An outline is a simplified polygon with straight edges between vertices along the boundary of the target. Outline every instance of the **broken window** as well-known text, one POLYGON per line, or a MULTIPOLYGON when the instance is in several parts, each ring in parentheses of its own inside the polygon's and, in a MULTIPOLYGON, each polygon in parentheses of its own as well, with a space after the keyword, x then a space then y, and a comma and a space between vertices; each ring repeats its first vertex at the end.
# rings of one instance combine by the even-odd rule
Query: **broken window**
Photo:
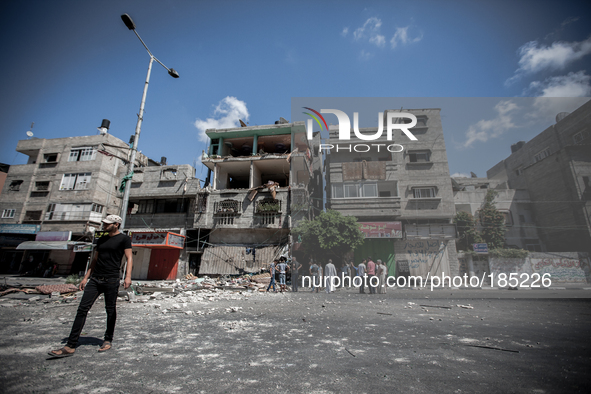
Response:
POLYGON ((23 180, 14 180, 13 182, 12 180, 9 186, 9 190, 12 191, 19 191, 20 189, 20 187, 23 182, 23 180))

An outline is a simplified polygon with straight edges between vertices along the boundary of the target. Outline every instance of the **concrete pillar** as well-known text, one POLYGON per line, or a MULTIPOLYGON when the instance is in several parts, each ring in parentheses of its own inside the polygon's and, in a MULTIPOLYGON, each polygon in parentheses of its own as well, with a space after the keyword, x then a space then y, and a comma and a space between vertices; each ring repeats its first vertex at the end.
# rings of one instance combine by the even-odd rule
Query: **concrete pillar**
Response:
POLYGON ((470 278, 474 276, 475 276, 473 258, 471 254, 467 254, 467 258, 469 275, 470 278))
POLYGON ((256 155, 258 152, 257 145, 258 147, 258 135, 255 134, 253 137, 253 142, 252 153, 256 155))

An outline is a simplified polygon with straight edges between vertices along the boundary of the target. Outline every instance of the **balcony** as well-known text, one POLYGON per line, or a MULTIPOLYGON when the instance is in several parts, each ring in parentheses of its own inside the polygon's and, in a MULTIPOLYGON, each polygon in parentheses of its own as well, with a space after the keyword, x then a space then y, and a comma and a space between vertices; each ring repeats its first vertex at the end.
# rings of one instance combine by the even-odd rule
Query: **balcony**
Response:
POLYGON ((347 216, 399 216, 401 212, 401 202, 400 197, 377 197, 373 198, 333 198, 329 199, 330 209, 336 210, 347 216))

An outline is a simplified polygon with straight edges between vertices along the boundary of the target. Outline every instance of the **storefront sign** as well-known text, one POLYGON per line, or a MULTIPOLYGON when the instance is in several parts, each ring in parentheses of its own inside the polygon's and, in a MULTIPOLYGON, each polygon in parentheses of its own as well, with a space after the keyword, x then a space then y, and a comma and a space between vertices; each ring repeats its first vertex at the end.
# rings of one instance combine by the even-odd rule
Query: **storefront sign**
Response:
POLYGON ((178 234, 167 232, 135 232, 131 235, 133 247, 134 246, 151 248, 174 249, 182 249, 184 246, 184 236, 178 234))
POLYGON ((86 245, 75 245, 73 249, 73 252, 91 252, 93 246, 90 244, 86 245))
POLYGON ((402 238, 402 223, 397 221, 393 222, 359 222, 360 229, 364 234, 366 238, 402 238))
POLYGON ((0 233, 24 234, 35 234, 40 231, 40 225, 18 224, 0 224, 0 233))
POLYGON ((168 245, 171 246, 177 247, 182 249, 184 246, 184 237, 182 236, 171 233, 169 233, 168 238, 168 245))
POLYGON ((41 232, 37 233, 35 240, 38 241, 70 241, 72 232, 70 231, 67 231, 63 232, 41 232))

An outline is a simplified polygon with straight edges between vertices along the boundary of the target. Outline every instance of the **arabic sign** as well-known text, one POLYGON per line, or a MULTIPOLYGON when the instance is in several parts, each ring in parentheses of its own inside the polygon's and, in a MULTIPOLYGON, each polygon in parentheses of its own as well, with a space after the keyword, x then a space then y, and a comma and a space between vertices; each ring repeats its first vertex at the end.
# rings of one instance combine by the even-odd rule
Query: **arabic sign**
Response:
POLYGON ((402 223, 398 221, 393 222, 358 222, 360 230, 365 234, 365 238, 402 238, 402 223))
POLYGON ((0 224, 0 233, 24 234, 35 234, 40 231, 40 225, 16 224, 0 224))
POLYGON ((70 241, 71 239, 72 232, 70 231, 65 231, 61 232, 37 232, 35 240, 38 241, 70 241))
POLYGON ((476 243, 478 244, 473 244, 473 250, 478 254, 488 254, 488 248, 486 243, 476 243))
POLYGON ((135 244, 139 246, 150 245, 162 245, 162 246, 166 245, 166 241, 167 233, 158 233, 148 232, 150 233, 142 232, 134 232, 132 235, 132 244, 135 244))
POLYGON ((169 248, 182 249, 184 246, 184 236, 178 234, 167 232, 134 232, 131 237, 133 246, 152 248, 169 248))
POLYGON ((176 247, 182 249, 184 246, 184 237, 176 234, 170 233, 168 235, 168 245, 174 247, 176 247))

